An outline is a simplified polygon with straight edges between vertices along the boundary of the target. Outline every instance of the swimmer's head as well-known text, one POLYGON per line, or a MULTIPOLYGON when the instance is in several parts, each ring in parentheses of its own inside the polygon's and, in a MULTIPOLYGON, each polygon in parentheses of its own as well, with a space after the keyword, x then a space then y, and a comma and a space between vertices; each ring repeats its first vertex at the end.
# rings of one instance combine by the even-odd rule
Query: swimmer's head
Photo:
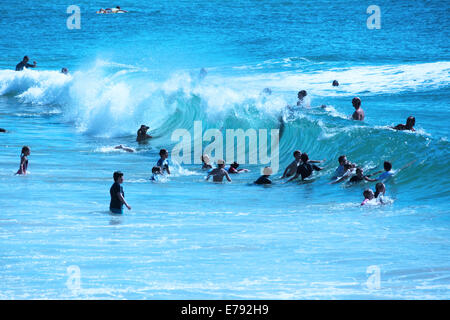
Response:
POLYGON ((363 169, 359 167, 356 169, 356 173, 358 176, 362 176, 363 174, 363 169))
POLYGON ((268 176, 272 175, 273 171, 271 167, 265 167, 263 170, 263 175, 268 176))
POLYGON ((341 155, 338 159, 338 161, 340 165, 344 165, 347 161, 347 159, 345 155, 341 155))
POLYGON ((365 191, 364 189, 363 195, 365 198, 366 199, 372 200, 374 198, 374 194, 372 190, 370 189, 366 189, 365 191))
POLYGON ((415 117, 411 116, 410 115, 407 119, 406 123, 406 127, 409 129, 412 129, 415 124, 415 117))
POLYGON ((149 127, 143 124, 142 124, 140 128, 140 131, 146 133, 149 128, 149 127))
POLYGON ((385 171, 390 171, 392 168, 392 166, 391 162, 385 161, 384 163, 384 167, 385 171))
POLYGON ((358 97, 356 97, 352 99, 352 103, 355 109, 359 109, 359 108, 361 105, 361 99, 358 97))
POLYGON ((165 149, 161 149, 159 153, 160 156, 166 158, 168 157, 168 151, 165 149))
POLYGON ((301 100, 306 96, 307 96, 307 92, 304 90, 302 90, 298 92, 298 99, 301 100))
POLYGON ((61 73, 66 74, 68 74, 68 69, 64 67, 64 68, 61 69, 61 73))
POLYGON ((239 165, 237 162, 233 162, 230 166, 236 169, 240 166, 239 165))
POLYGON ((384 183, 380 182, 378 183, 377 183, 375 188, 378 193, 384 193, 385 191, 385 187, 384 183))
POLYGON ((28 62, 29 61, 29 57, 28 56, 24 56, 23 60, 24 62, 28 62))
POLYGON ((272 92, 273 91, 269 88, 264 88, 263 91, 264 94, 270 95, 272 92))
POLYGON ((219 159, 218 161, 217 159, 217 163, 219 168, 223 168, 225 165, 225 161, 223 159, 219 159))
POLYGON ((21 152, 21 154, 26 156, 30 155, 31 152, 29 147, 27 146, 23 146, 21 152))
POLYGON ((302 154, 301 151, 297 150, 295 150, 293 154, 293 156, 296 157, 294 158, 298 160, 300 159, 302 154))
POLYGON ((162 170, 161 167, 157 166, 156 166, 152 168, 152 173, 155 174, 162 174, 162 170))
POLYGON ((301 161, 305 163, 309 161, 309 158, 307 154, 306 153, 302 153, 300 159, 301 157, 301 161))
POLYGON ((123 173, 119 171, 117 171, 113 173, 113 178, 115 182, 122 183, 123 181, 123 173))
POLYGON ((334 80, 332 84, 334 86, 339 86, 339 82, 336 80, 334 80))

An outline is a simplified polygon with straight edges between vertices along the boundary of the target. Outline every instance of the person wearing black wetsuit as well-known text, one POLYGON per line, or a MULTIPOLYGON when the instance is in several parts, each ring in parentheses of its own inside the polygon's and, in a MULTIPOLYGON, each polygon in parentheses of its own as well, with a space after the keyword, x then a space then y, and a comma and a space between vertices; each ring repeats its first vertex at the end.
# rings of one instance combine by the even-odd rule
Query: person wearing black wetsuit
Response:
POLYGON ((36 63, 34 60, 34 64, 30 64, 28 63, 29 59, 28 56, 25 56, 22 61, 17 64, 15 70, 17 71, 21 71, 25 68, 34 68, 36 67, 36 63))
POLYGON ((272 182, 269 178, 270 176, 273 172, 271 168, 272 167, 265 167, 263 171, 263 175, 257 179, 254 183, 257 184, 261 185, 266 184, 272 184, 272 182))
POLYGON ((297 179, 301 174, 302 180, 312 175, 313 171, 319 171, 323 169, 319 167, 310 163, 309 162, 309 158, 307 154, 306 153, 302 153, 301 158, 302 163, 298 166, 297 171, 294 177, 289 180, 290 181, 297 179))

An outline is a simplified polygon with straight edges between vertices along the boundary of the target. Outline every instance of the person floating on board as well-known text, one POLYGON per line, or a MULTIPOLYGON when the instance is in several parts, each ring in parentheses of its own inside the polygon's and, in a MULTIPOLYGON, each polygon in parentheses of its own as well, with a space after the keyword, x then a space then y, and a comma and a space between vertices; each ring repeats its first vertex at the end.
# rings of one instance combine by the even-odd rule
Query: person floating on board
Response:
POLYGON ((125 200, 124 196, 124 192, 122 187, 121 185, 124 181, 123 177, 123 173, 119 171, 115 171, 113 175, 114 182, 110 189, 110 194, 111 198, 110 205, 110 211, 113 213, 118 214, 122 214, 123 212, 123 205, 124 205, 129 209, 127 210, 131 210, 131 208, 125 200))
POLYGON ((291 178, 288 182, 292 181, 296 179, 301 175, 302 180, 312 175, 313 171, 319 171, 323 169, 314 165, 309 162, 309 158, 307 154, 306 153, 302 153, 301 155, 301 159, 302 163, 298 166, 296 173, 293 178, 291 178))
POLYGON ((415 123, 415 117, 411 116, 409 116, 406 121, 406 123, 405 125, 401 124, 399 124, 396 126, 391 129, 400 130, 409 130, 414 132, 415 131, 414 127, 415 123))
POLYGON ((259 177, 255 182, 254 180, 254 184, 263 185, 268 184, 272 184, 272 182, 269 178, 271 174, 272 175, 273 172, 271 167, 265 167, 263 170, 263 175, 259 177))
POLYGON ((228 172, 224 169, 225 165, 225 161, 221 159, 220 159, 217 161, 218 167, 210 171, 207 176, 206 180, 208 181, 211 176, 213 177, 213 182, 222 182, 224 177, 230 182, 232 181, 230 177, 229 176, 228 172))
POLYGON ((151 138, 153 137, 149 135, 148 136, 147 132, 149 128, 149 127, 145 125, 141 125, 137 132, 137 136, 136 140, 137 142, 141 142, 151 138))
POLYGON ((356 97, 352 99, 353 108, 354 106, 355 110, 355 111, 352 116, 352 119, 355 120, 363 121, 365 116, 363 109, 361 107, 361 99, 358 97, 356 97))
POLYGON ((368 202, 374 199, 374 194, 372 190, 371 189, 367 189, 365 190, 364 190, 363 194, 364 198, 363 203, 362 201, 361 206, 366 204, 368 202))
POLYGON ((27 158, 30 154, 31 152, 29 147, 27 146, 23 146, 20 157, 21 158, 20 165, 19 169, 16 174, 22 175, 26 175, 27 174, 28 162, 28 158, 27 158))
POLYGON ((36 68, 37 65, 35 60, 32 65, 27 62, 29 61, 29 57, 28 56, 24 56, 23 60, 17 64, 15 70, 17 71, 21 71, 25 68, 36 68))
POLYGON ((237 174, 250 171, 247 169, 242 169, 244 168, 238 169, 239 165, 237 162, 233 162, 230 166, 228 170, 228 173, 231 174, 237 174))
POLYGON ((167 150, 165 149, 161 149, 159 153, 160 157, 160 158, 158 161, 156 166, 160 167, 163 173, 166 172, 170 175, 169 163, 168 158, 169 154, 167 150))

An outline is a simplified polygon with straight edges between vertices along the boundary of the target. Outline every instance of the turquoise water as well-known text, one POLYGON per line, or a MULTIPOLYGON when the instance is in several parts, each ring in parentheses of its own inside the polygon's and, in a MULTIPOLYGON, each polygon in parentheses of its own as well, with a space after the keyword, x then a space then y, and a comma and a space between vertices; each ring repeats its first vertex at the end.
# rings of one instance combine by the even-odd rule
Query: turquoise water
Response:
POLYGON ((104 1, 94 4, 81 0, 81 30, 67 30, 67 5, 52 0, 41 3, 26 1, 6 1, 0 15, 0 126, 10 132, 0 134, 0 180, 3 186, 0 199, 0 299, 114 298, 137 299, 425 299, 448 299, 450 286, 449 217, 449 129, 450 67, 448 3, 443 1, 378 1, 381 12, 381 30, 369 30, 366 25, 368 1, 318 1, 303 3, 292 1, 123 1, 119 5, 130 13, 98 16, 94 11, 115 5, 104 1), (185 129, 193 135, 195 121, 201 121, 203 129, 283 129, 279 145, 280 170, 273 176, 275 184, 269 187, 251 186, 264 164, 242 164, 250 173, 232 176, 232 184, 206 183, 198 164, 172 164, 172 177, 155 184, 148 180, 160 148, 172 150, 177 143, 170 138, 175 129, 185 129), (359 206, 364 188, 374 188, 374 182, 351 187, 328 184, 342 153, 369 172, 381 169, 384 160, 392 161, 395 170, 415 161, 386 184, 389 205, 359 206), (279 177, 296 149, 306 152, 314 159, 326 159, 323 170, 310 183, 281 183, 279 177), (109 192, 114 170, 123 170, 125 197, 133 209, 122 216, 108 214, 109 192), (310 107, 278 121, 286 105, 296 103, 296 92, 307 89, 310 107), (359 95, 367 117, 362 124, 347 120, 353 111, 351 98, 359 95), (31 147, 28 176, 16 176, 23 144, 31 147), (388 128, 402 122, 410 115, 416 116, 416 133, 396 132, 388 128), (146 144, 135 143, 136 130, 145 122, 154 138, 146 144), (12 70, 26 53, 39 68, 18 73, 12 70), (71 272, 75 266, 80 272, 80 286, 73 287, 71 272), (136 154, 113 150, 118 143, 137 149, 136 154), (380 270, 379 286, 370 286, 373 268, 380 270), (198 76, 201 67, 209 72, 203 80, 198 76), (58 72, 62 67, 70 68, 68 77, 58 72), (330 85, 335 78, 341 83, 337 89, 330 85), (262 93, 265 87, 273 90, 271 95, 262 93))

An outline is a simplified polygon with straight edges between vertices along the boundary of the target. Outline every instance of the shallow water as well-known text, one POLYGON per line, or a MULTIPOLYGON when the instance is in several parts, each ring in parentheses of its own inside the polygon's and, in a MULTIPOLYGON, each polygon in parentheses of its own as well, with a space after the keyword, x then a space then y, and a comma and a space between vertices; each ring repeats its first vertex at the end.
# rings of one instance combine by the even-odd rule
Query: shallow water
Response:
POLYGON ((448 299, 450 286, 449 217, 449 113, 450 82, 449 23, 444 10, 449 5, 442 1, 418 1, 378 2, 382 12, 382 29, 367 30, 367 4, 355 1, 316 2, 303 4, 287 1, 241 1, 237 3, 178 1, 145 3, 125 1, 119 5, 131 12, 120 15, 95 15, 98 8, 80 0, 82 19, 80 31, 66 29, 66 6, 48 0, 44 5, 24 0, 20 6, 10 2, 9 10, 0 12, 0 25, 4 35, 0 40, 0 126, 10 131, 0 135, 0 181, 5 188, 0 197, 0 299, 114 298, 137 299, 448 299), (173 131, 182 128, 194 135, 194 121, 201 121, 202 129, 245 129, 283 129, 279 146, 280 171, 273 176, 274 186, 264 187, 251 185, 265 164, 241 164, 251 172, 232 176, 232 184, 207 183, 198 164, 172 164, 173 176, 158 183, 148 181, 160 148, 172 150, 178 141, 171 141, 173 131), (395 170, 415 161, 386 184, 389 205, 361 207, 362 191, 375 183, 351 186, 328 184, 342 153, 369 172, 381 169, 384 160, 392 161, 395 170), (297 148, 309 154, 312 159, 326 159, 323 172, 315 173, 311 182, 282 184, 279 177, 297 148), (120 216, 108 213, 109 191, 114 170, 123 170, 125 196, 133 209, 120 216), (285 117, 284 125, 278 119, 287 104, 294 104, 299 89, 306 89, 311 107, 285 117), (352 97, 359 96, 367 116, 363 124, 350 121, 352 97), (16 176, 22 145, 30 145, 29 176, 16 176), (416 133, 396 132, 388 127, 403 122, 410 114, 416 117, 416 133), (38 62, 39 69, 17 72, 11 71, 25 53, 38 62), (136 129, 143 123, 149 125, 153 140, 140 145, 135 142, 136 129), (137 149, 135 154, 113 149, 118 143, 137 149), (73 285, 72 267, 80 270, 80 286, 73 285), (379 287, 370 284, 375 274, 370 270, 379 270, 379 287), (58 72, 62 66, 70 68, 69 77, 58 72), (203 66, 208 72, 203 80, 197 75, 203 66), (336 89, 330 85, 335 78, 342 84, 336 89), (262 93, 264 88, 271 88, 271 95, 262 93), (35 8, 32 13, 22 8, 35 8))

